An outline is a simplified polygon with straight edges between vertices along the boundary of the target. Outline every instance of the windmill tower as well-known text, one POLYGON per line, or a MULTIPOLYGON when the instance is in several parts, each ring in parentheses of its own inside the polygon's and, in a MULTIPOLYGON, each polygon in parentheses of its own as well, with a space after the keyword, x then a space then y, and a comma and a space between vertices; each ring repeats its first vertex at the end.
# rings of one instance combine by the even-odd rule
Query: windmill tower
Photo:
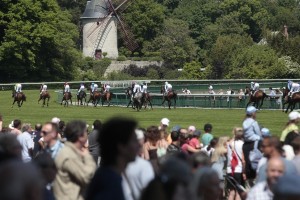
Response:
POLYGON ((117 40, 118 42, 117 27, 124 41, 124 43, 128 48, 129 50, 134 51, 138 46, 134 40, 133 35, 125 23, 118 14, 117 11, 129 0, 125 0, 119 5, 115 8, 111 0, 90 0, 92 1, 87 1, 86 8, 82 16, 81 15, 81 20, 83 27, 83 52, 84 56, 88 56, 97 59, 101 58, 102 52, 106 52, 109 58, 118 58, 118 47, 117 40))

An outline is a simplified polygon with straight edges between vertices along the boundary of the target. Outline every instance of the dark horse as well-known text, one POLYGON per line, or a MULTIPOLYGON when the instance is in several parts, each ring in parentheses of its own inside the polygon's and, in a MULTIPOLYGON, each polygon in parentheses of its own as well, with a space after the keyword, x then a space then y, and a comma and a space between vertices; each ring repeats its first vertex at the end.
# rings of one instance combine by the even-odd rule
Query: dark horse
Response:
POLYGON ((262 90, 257 90, 259 91, 254 92, 254 94, 251 94, 251 91, 249 87, 246 87, 245 91, 245 95, 249 94, 250 96, 249 102, 247 103, 246 108, 252 103, 253 103, 253 107, 254 106, 258 109, 260 109, 262 107, 264 99, 268 97, 269 96, 265 94, 262 90))
POLYGON ((283 88, 283 97, 282 97, 284 100, 282 107, 283 105, 283 112, 284 110, 285 104, 289 104, 288 105, 285 111, 287 113, 290 108, 290 111, 293 111, 295 107, 296 103, 300 102, 300 92, 296 92, 292 94, 292 96, 289 95, 290 90, 286 88, 283 88))
MULTIPOLYGON (((145 109, 146 109, 148 105, 149 103, 151 107, 151 109, 153 109, 152 106, 152 101, 151 103, 152 98, 149 93, 143 93, 142 100, 142 106, 143 104, 145 109)), ((129 97, 129 102, 127 106, 128 108, 131 103, 133 109, 134 107, 135 109, 135 106, 132 101, 133 101, 132 96, 131 98, 132 94, 132 89, 133 88, 129 87, 125 90, 125 95, 126 93, 127 97, 129 97)))
POLYGON ((108 106, 110 106, 110 105, 112 98, 113 93, 108 91, 109 92, 102 92, 101 103, 102 101, 102 107, 104 104, 104 102, 108 102, 108 106))
POLYGON ((40 95, 40 97, 38 101, 38 105, 41 99, 42 101, 43 99, 43 105, 42 106, 44 107, 46 103, 46 98, 47 100, 47 106, 48 108, 50 97, 50 93, 49 95, 48 91, 43 91, 40 95))
POLYGON ((102 96, 101 92, 97 91, 94 91, 92 94, 91 89, 89 89, 90 93, 90 97, 88 101, 87 100, 87 104, 88 106, 89 102, 91 102, 95 105, 93 106, 96 107, 98 103, 99 103, 102 96))
POLYGON ((23 92, 17 93, 14 91, 12 93, 12 98, 13 96, 14 100, 12 104, 12 109, 15 103, 16 102, 17 102, 19 109, 22 105, 24 100, 25 101, 26 101, 26 97, 24 93, 23 92))
POLYGON ((129 87, 125 90, 125 94, 129 97, 130 100, 127 106, 128 108, 131 103, 133 109, 137 109, 138 112, 141 109, 142 105, 142 93, 138 93, 135 98, 132 96, 133 94, 132 88, 130 87, 129 87))
POLYGON ((170 91, 165 95, 165 89, 163 85, 161 88, 161 94, 163 94, 163 99, 162 106, 165 102, 166 100, 168 103, 169 110, 171 107, 171 102, 172 98, 174 101, 174 108, 176 108, 176 104, 177 94, 174 90, 170 91))
POLYGON ((83 101, 86 105, 86 92, 84 91, 80 91, 78 95, 77 93, 77 99, 78 105, 81 104, 79 105, 83 105, 83 101))
POLYGON ((62 105, 64 101, 64 106, 67 106, 67 108, 69 104, 69 100, 72 106, 72 96, 71 92, 65 92, 62 99, 61 105, 62 105))

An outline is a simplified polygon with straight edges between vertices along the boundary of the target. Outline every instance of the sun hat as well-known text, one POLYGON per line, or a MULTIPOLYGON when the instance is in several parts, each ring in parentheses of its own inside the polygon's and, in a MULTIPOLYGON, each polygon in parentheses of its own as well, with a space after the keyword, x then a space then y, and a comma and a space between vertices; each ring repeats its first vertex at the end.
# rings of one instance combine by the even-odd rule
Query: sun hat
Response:
POLYGON ((300 118, 300 114, 298 112, 294 111, 292 112, 288 115, 290 121, 291 120, 295 120, 299 118, 300 118))
POLYGON ((53 123, 54 123, 58 124, 60 121, 60 119, 56 117, 53 117, 51 121, 53 123))
POLYGON ((188 131, 194 132, 196 129, 196 127, 192 125, 188 127, 188 131))
POLYGON ((271 135, 270 130, 267 128, 262 128, 261 131, 263 137, 270 137, 271 135))
POLYGON ((161 120, 161 124, 164 125, 169 126, 169 122, 171 121, 167 118, 162 118, 161 120))
POLYGON ((136 129, 135 132, 138 140, 143 139, 144 139, 144 134, 142 130, 136 129))
POLYGON ((252 114, 256 112, 258 110, 253 106, 249 106, 248 108, 247 106, 246 113, 247 114, 252 114))
POLYGON ((179 125, 175 125, 171 130, 171 132, 175 131, 178 132, 181 128, 181 126, 179 125))

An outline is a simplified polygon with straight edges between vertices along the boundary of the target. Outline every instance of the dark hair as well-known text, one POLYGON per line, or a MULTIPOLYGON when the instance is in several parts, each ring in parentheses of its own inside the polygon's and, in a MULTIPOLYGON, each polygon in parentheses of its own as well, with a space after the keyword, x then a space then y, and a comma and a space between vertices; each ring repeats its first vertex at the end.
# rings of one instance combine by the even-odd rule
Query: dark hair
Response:
POLYGON ((273 136, 269 137, 263 139, 268 140, 269 140, 268 143, 271 147, 273 147, 281 154, 283 153, 282 144, 278 137, 276 136, 273 136))
POLYGON ((160 131, 159 130, 157 126, 151 126, 147 128, 146 132, 147 140, 155 142, 159 140, 160 139, 161 139, 160 131))
POLYGON ((171 137, 172 141, 178 141, 180 135, 179 132, 175 131, 172 131, 171 133, 171 137))
POLYGON ((297 132, 293 131, 292 131, 288 133, 284 141, 284 144, 289 145, 291 145, 292 141, 296 138, 300 136, 297 132))
POLYGON ((208 123, 204 125, 204 131, 206 132, 210 132, 212 129, 212 125, 208 123))
POLYGON ((100 131, 100 130, 102 126, 102 124, 100 120, 96 120, 93 122, 94 130, 100 131))
POLYGON ((65 126, 65 122, 64 121, 60 121, 58 124, 58 131, 63 131, 63 130, 65 126))
POLYGON ((219 140, 219 138, 215 137, 210 141, 210 143, 207 148, 208 152, 211 148, 214 148, 217 144, 219 140))
POLYGON ((67 140, 73 143, 75 143, 79 138, 79 137, 83 136, 86 129, 86 123, 80 120, 76 120, 69 122, 66 126, 65 132, 65 136, 67 140))
POLYGON ((21 124, 21 120, 17 119, 16 118, 13 122, 13 126, 14 128, 18 128, 21 124))
POLYGON ((37 131, 41 131, 42 127, 42 124, 39 123, 35 125, 35 130, 37 131))
POLYGON ((120 144, 127 144, 130 139, 135 132, 134 131, 137 125, 137 123, 135 120, 116 117, 109 120, 105 123, 103 125, 100 131, 100 134, 97 140, 100 146, 101 164, 105 166, 114 165, 116 162, 117 157, 120 152, 119 153, 118 146, 120 144))
POLYGON ((191 156, 193 168, 197 169, 198 167, 202 167, 207 166, 207 167, 211 165, 211 160, 209 156, 208 156, 206 152, 200 152, 193 154, 192 157, 191 156))

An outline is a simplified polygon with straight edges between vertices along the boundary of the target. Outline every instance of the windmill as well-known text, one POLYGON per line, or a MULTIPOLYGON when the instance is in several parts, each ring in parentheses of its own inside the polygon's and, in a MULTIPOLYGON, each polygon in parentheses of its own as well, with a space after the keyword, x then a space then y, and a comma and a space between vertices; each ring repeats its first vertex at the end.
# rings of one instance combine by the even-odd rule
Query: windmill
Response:
POLYGON ((118 58, 118 48, 117 43, 118 39, 117 30, 118 28, 124 43, 124 44, 130 51, 134 51, 138 46, 134 39, 133 34, 130 30, 128 26, 123 19, 119 14, 119 13, 125 9, 125 5, 130 0, 124 0, 118 5, 113 4, 112 0, 90 0, 92 1, 87 1, 86 8, 81 18, 82 23, 83 27, 83 54, 86 56, 93 57, 97 59, 101 57, 102 52, 107 52, 107 57, 114 58, 118 58))

